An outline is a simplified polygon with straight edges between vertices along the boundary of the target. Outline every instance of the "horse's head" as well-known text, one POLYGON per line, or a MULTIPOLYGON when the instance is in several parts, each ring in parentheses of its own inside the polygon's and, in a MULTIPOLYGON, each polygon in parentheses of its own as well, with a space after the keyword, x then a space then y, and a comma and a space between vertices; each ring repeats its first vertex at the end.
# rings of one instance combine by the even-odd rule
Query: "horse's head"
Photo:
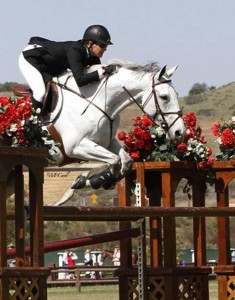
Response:
POLYGON ((174 73, 178 66, 176 66, 166 72, 166 65, 152 77, 152 84, 151 91, 149 95, 142 98, 142 106, 147 114, 152 118, 154 122, 161 125, 165 130, 169 137, 173 140, 179 140, 183 136, 185 132, 185 128, 184 123, 182 117, 182 111, 179 105, 178 99, 178 95, 171 82, 170 78, 174 73))
POLYGON ((166 66, 161 69, 154 63, 152 63, 142 66, 137 65, 131 62, 119 60, 113 60, 119 67, 123 67, 130 72, 125 78, 124 72, 119 71, 122 82, 122 85, 127 94, 129 95, 129 99, 136 103, 144 113, 148 115, 155 123, 161 125, 172 140, 179 139, 184 135, 185 129, 184 123, 182 117, 182 112, 179 106, 178 95, 172 84, 170 79, 177 68, 177 66, 167 71, 166 70, 166 66), (127 84, 124 83, 126 78, 127 84), (133 74, 131 77, 130 73, 133 74), (128 75, 129 77, 129 83, 128 80, 128 75))

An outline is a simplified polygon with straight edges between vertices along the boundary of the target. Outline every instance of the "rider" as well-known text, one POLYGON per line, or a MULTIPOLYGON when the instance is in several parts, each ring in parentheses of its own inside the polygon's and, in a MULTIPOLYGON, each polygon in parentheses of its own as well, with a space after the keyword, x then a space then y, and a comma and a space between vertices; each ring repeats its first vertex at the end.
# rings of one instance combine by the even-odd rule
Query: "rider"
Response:
POLYGON ((32 102, 35 109, 43 107, 43 99, 46 92, 45 84, 51 80, 54 76, 58 76, 65 72, 68 68, 71 70, 78 86, 80 87, 92 82, 101 80, 106 75, 112 74, 116 69, 114 65, 109 65, 91 73, 86 73, 85 69, 89 66, 101 63, 100 59, 108 46, 112 44, 110 35, 107 29, 101 25, 90 25, 85 31, 82 39, 77 41, 55 42, 39 37, 32 37, 29 42, 28 46, 21 52, 19 59, 19 67, 32 92, 32 102))

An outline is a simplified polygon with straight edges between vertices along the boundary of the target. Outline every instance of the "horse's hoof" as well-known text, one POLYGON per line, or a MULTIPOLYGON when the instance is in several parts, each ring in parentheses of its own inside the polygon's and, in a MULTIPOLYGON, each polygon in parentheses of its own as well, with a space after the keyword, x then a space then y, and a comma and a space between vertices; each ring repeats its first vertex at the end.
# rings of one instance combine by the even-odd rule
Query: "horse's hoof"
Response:
POLYGON ((109 171, 111 170, 107 170, 103 171, 103 172, 99 174, 99 177, 102 182, 104 182, 108 181, 113 180, 113 176, 111 172, 109 171))
POLYGON ((117 179, 112 176, 113 177, 108 178, 107 180, 102 183, 102 187, 106 190, 110 190, 114 188, 116 185, 117 179))
POLYGON ((97 176, 93 176, 95 177, 90 178, 90 186, 94 189, 99 189, 101 186, 101 181, 99 177, 97 176))
POLYGON ((86 177, 82 175, 74 181, 71 187, 71 189, 81 189, 85 187, 86 185, 86 177))
POLYGON ((111 190, 115 187, 115 183, 110 181, 111 182, 104 182, 102 185, 102 187, 106 190, 111 190))

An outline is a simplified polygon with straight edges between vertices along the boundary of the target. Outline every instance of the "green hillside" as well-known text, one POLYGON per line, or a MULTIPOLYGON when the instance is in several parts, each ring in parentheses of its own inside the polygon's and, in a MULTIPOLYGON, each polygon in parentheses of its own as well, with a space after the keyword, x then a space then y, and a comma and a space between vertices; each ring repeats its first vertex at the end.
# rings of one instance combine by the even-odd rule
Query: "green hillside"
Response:
POLYGON ((183 108, 183 114, 193 112, 197 115, 198 124, 201 126, 203 135, 206 137, 207 143, 213 150, 214 155, 219 151, 217 142, 215 144, 216 137, 212 133, 211 128, 215 122, 223 120, 228 121, 231 117, 235 115, 235 81, 226 85, 220 87, 192 97, 185 97, 180 99, 180 103, 183 108))
POLYGON ((221 118, 226 119, 231 118, 231 116, 235 115, 235 82, 233 82, 213 90, 197 95, 180 99, 180 102, 184 109, 183 108, 184 113, 193 112, 197 115, 199 120, 209 119, 212 120, 220 120, 221 118))

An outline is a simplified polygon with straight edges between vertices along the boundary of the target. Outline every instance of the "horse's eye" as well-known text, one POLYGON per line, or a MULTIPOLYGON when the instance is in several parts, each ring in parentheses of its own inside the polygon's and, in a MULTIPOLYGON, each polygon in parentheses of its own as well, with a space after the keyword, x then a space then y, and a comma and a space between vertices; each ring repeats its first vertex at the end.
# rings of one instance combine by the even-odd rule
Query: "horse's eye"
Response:
POLYGON ((164 101, 168 101, 169 99, 168 95, 161 95, 161 97, 164 101))

